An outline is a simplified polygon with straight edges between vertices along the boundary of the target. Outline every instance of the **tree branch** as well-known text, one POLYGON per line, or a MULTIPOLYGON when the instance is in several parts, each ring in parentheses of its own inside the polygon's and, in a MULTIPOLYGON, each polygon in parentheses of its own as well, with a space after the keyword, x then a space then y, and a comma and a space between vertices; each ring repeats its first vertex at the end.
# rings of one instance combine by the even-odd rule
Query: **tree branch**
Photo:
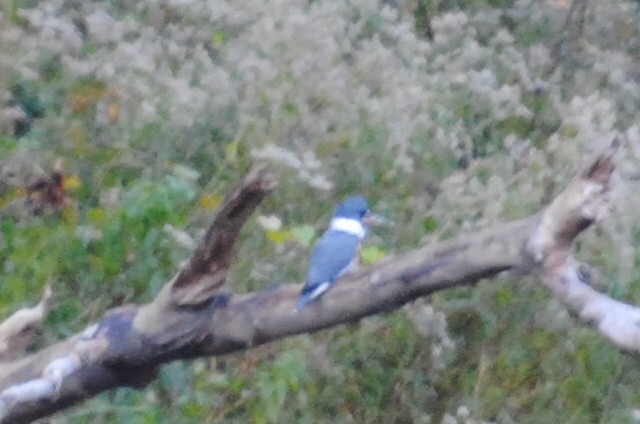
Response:
POLYGON ((27 346, 30 342, 36 329, 46 316, 50 307, 52 294, 51 284, 47 282, 41 301, 34 307, 21 309, 17 311, 0 324, 0 363, 6 362, 15 359, 27 346))
POLYGON ((234 255, 234 245, 241 227, 266 195, 275 188, 275 180, 262 168, 255 168, 248 175, 241 186, 225 199, 218 211, 203 240, 195 250, 186 268, 180 271, 168 287, 171 292, 171 302, 177 305, 196 305, 209 300, 224 283, 234 255))
POLYGON ((33 355, 0 367, 0 423, 23 423, 53 413, 107 389, 119 386, 143 387, 154 378, 158 366, 171 360, 223 354, 248 348, 295 334, 307 333, 394 309, 418 297, 451 287, 474 284, 481 279, 494 277, 506 271, 535 274, 576 315, 597 327, 605 337, 620 347, 640 352, 640 309, 615 301, 592 289, 571 254, 572 240, 607 210, 609 198, 609 180, 614 168, 613 157, 620 144, 616 141, 600 155, 541 213, 476 233, 422 247, 345 276, 320 300, 294 315, 294 304, 301 288, 301 284, 288 284, 249 294, 233 296, 218 292, 231 262, 232 247, 242 224, 275 183, 266 173, 251 174, 225 202, 187 268, 179 273, 150 304, 129 306, 109 311, 102 320, 83 332, 33 355))

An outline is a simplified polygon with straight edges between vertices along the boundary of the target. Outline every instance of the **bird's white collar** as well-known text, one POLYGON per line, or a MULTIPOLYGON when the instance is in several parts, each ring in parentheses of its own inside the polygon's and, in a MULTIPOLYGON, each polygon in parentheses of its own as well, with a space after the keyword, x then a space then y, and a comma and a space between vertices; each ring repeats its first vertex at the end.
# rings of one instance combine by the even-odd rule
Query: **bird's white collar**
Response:
POLYGON ((330 223, 330 230, 341 231, 356 236, 360 239, 364 238, 366 233, 366 229, 361 222, 355 219, 343 218, 333 218, 330 223))

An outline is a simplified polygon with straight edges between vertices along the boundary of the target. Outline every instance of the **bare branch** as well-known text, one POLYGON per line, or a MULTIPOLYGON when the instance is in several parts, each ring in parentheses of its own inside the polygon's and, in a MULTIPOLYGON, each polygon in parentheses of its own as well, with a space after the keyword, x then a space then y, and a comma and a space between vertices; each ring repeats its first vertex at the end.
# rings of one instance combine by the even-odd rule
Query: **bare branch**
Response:
POLYGON ((571 246, 575 238, 595 220, 604 217, 609 208, 610 192, 609 179, 615 167, 613 158, 621 143, 615 138, 610 145, 588 166, 575 177, 566 188, 544 211, 541 222, 530 240, 528 249, 537 262, 553 258, 554 254, 569 255, 571 246))
POLYGON ((541 280, 567 308, 569 312, 585 323, 595 326, 607 339, 619 347, 640 353, 640 308, 610 298, 594 289, 585 266, 578 263, 571 255, 571 244, 576 237, 595 220, 604 218, 609 211, 610 185, 610 178, 615 168, 614 157, 621 144, 618 139, 614 139, 610 146, 574 179, 570 184, 554 201, 544 213, 541 224, 528 242, 528 250, 534 260, 541 265, 534 269, 541 280))
POLYGON ((31 340, 36 329, 48 313, 51 301, 52 292, 50 282, 45 287, 41 301, 34 307, 21 309, 17 311, 0 324, 0 363, 10 361, 16 358, 27 346, 31 340))
POLYGON ((542 213, 473 234, 422 247, 346 276, 323 297, 296 315, 293 310, 301 285, 288 284, 245 295, 226 295, 219 292, 232 259, 232 248, 241 225, 275 183, 261 171, 251 175, 225 202, 202 244, 196 251, 188 267, 172 280, 149 305, 133 305, 109 311, 102 320, 83 332, 31 356, 0 367, 0 423, 23 423, 53 413, 107 389, 119 386, 143 387, 154 378, 158 366, 172 360, 224 354, 245 349, 295 334, 307 333, 394 309, 421 296, 452 287, 466 285, 510 271, 537 275, 568 308, 583 320, 595 325, 608 340, 623 348, 640 351, 640 309, 613 300, 591 288, 571 255, 571 245, 577 235, 607 211, 609 198, 609 179, 614 169, 613 155, 620 144, 615 142, 586 167, 542 213))
POLYGON ((186 268, 180 271, 170 285, 171 299, 176 305, 197 304, 208 301, 225 282, 228 270, 233 258, 235 241, 242 226, 265 196, 275 188, 275 181, 272 176, 268 174, 264 168, 254 168, 240 185, 232 194, 227 197, 219 209, 203 240, 193 254, 186 268))
POLYGON ((137 385, 144 386, 154 374, 157 366, 172 360, 223 354, 255 346, 295 334, 306 333, 393 309, 420 296, 451 287, 475 283, 482 278, 495 276, 501 272, 526 266, 522 250, 537 221, 536 217, 512 223, 471 236, 424 247, 367 268, 342 280, 318 302, 308 306, 302 313, 294 314, 294 306, 302 285, 292 284, 242 296, 219 295, 207 304, 199 307, 158 307, 167 304, 157 299, 150 304, 139 307, 134 305, 109 312, 104 319, 68 341, 64 341, 22 361, 0 368, 0 413, 3 402, 7 411, 2 423, 29 422, 112 387, 137 385), (51 389, 43 394, 42 387, 51 389))

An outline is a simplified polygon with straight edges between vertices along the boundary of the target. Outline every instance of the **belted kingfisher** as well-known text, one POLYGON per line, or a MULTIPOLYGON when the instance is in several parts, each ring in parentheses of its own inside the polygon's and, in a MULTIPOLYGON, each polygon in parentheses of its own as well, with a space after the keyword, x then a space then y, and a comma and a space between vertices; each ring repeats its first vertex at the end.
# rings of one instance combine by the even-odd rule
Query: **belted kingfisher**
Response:
POLYGON ((307 276, 307 281, 296 304, 294 312, 300 311, 305 305, 318 298, 329 289, 336 279, 348 271, 357 262, 360 245, 367 232, 367 226, 383 222, 383 218, 369 212, 367 201, 361 196, 353 196, 347 198, 335 208, 329 228, 321 237, 315 245, 311 254, 307 276))

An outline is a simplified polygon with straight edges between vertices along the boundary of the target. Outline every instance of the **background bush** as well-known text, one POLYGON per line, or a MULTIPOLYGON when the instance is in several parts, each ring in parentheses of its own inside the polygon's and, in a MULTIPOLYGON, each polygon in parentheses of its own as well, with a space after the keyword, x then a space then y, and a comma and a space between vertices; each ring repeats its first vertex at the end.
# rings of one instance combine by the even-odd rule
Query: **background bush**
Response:
MULTIPOLYGON (((615 214, 582 237, 578 255, 601 268, 610 283, 607 291, 614 297, 640 304, 640 274, 636 270, 640 207, 638 192, 640 129, 636 122, 640 97, 638 4, 630 1, 579 1, 567 23, 569 1, 499 1, 265 0, 139 1, 5 0, 0 17, 0 317, 36 299, 46 281, 55 280, 56 304, 34 350, 79 330, 110 308, 126 302, 148 302, 188 255, 222 198, 254 161, 267 161, 277 170, 281 185, 246 226, 229 286, 237 293, 261 289, 272 283, 302 281, 310 244, 326 225, 335 201, 357 191, 398 224, 373 234, 364 253, 369 262, 430 242, 535 212, 558 191, 589 156, 618 134, 627 141, 619 166, 615 214), (60 212, 33 216, 20 207, 28 178, 48 173, 58 157, 63 159, 69 203, 60 212)), ((148 391, 111 391, 53 420, 60 423, 319 422, 373 422, 625 423, 640 419, 639 373, 635 359, 616 350, 591 331, 573 324, 560 305, 532 280, 506 279, 436 294, 393 313, 309 336, 297 337, 237 355, 169 365, 148 391)))

